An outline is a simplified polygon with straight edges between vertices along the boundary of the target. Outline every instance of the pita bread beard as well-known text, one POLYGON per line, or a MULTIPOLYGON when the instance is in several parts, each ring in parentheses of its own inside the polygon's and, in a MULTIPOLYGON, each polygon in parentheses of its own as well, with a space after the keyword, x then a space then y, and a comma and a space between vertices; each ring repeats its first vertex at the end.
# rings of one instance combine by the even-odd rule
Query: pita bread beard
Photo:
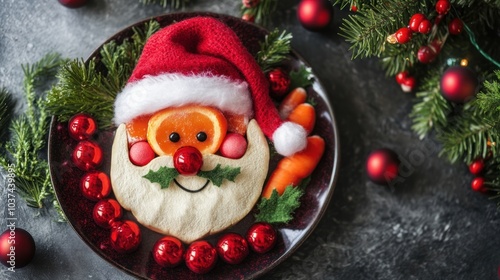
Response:
MULTIPOLYGON (((221 231, 235 224, 247 215, 252 209, 260 196, 269 168, 269 147, 266 139, 256 121, 252 119, 248 125, 247 134, 248 146, 245 155, 239 159, 229 159, 213 154, 204 155, 202 170, 213 170, 218 164, 222 166, 241 167, 240 172, 236 177, 234 182, 224 180, 221 186, 215 186, 210 181, 205 188, 197 192, 191 192, 181 189, 173 180, 168 187, 162 189, 158 183, 152 183, 144 177, 150 170, 157 170, 161 167, 173 167, 173 161, 171 156, 159 156, 146 165, 141 167, 133 165, 128 158, 128 144, 125 125, 120 125, 116 132, 112 150, 111 167, 110 175, 113 189, 116 198, 124 208, 132 212, 139 223, 161 234, 172 235, 187 243, 221 231)), ((188 190, 196 191, 203 187, 208 179, 195 176, 186 176, 178 175, 175 180, 188 190)))

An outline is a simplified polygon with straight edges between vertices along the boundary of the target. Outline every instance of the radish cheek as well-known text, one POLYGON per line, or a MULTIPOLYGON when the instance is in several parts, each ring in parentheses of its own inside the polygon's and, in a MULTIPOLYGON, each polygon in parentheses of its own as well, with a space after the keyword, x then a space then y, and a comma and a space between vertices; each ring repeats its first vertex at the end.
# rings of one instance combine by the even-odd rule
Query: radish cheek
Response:
POLYGON ((150 145, 145 141, 140 141, 135 143, 130 147, 129 154, 130 161, 135 165, 139 166, 143 166, 147 164, 152 160, 154 159, 156 155, 150 145))
POLYGON ((222 143, 219 150, 221 155, 228 158, 235 159, 241 158, 245 153, 247 148, 247 142, 245 138, 241 134, 235 133, 228 133, 222 143))

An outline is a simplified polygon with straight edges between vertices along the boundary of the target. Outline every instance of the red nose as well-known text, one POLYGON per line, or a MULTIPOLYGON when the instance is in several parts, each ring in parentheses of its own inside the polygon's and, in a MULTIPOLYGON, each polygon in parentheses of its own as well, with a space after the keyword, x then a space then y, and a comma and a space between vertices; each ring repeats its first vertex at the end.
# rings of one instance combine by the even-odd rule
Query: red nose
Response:
POLYGON ((180 148, 175 152, 173 157, 174 165, 179 174, 189 176, 197 174, 201 168, 203 164, 203 159, 202 155, 198 149, 194 147, 190 146, 185 146, 180 148))

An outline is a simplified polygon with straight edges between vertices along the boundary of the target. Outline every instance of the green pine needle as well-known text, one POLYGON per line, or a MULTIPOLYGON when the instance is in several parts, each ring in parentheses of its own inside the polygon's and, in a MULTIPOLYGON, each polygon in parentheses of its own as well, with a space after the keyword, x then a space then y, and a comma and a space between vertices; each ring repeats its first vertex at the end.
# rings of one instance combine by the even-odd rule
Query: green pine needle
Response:
POLYGON ((254 22, 261 25, 265 26, 269 23, 270 17, 273 14, 277 7, 278 0, 260 0, 259 4, 252 8, 248 8, 243 5, 242 6, 241 10, 241 14, 244 15, 246 14, 254 18, 254 22))
POLYGON ((292 34, 285 31, 280 33, 279 30, 276 29, 270 33, 266 36, 264 41, 260 43, 260 50, 257 54, 256 58, 257 62, 260 66, 263 72, 267 72, 272 69, 282 64, 288 59, 291 50, 291 46, 292 34))
POLYGON ((13 99, 11 94, 4 88, 0 88, 0 140, 2 140, 7 136, 8 132, 8 128, 10 125, 11 120, 13 116, 14 103, 15 103, 13 99))

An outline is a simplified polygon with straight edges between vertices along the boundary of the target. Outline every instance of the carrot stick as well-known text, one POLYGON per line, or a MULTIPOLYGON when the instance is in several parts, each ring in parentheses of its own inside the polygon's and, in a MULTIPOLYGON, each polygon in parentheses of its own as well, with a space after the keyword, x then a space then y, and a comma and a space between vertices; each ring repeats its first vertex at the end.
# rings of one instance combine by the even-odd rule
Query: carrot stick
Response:
POLYGON ((316 118, 315 109, 311 104, 307 103, 301 103, 294 109, 293 110, 288 117, 287 120, 291 121, 300 125, 307 131, 307 135, 311 133, 314 127, 316 118))
POLYGON ((291 112, 296 107, 300 104, 305 102, 307 97, 307 94, 304 88, 300 87, 297 87, 289 93, 285 97, 281 102, 278 108, 279 114, 282 119, 286 119, 291 112))
POLYGON ((265 186, 262 193, 262 197, 270 198, 275 188, 279 195, 282 195, 286 188, 291 185, 296 186, 305 178, 313 172, 320 160, 323 154, 325 147, 325 141, 319 136, 315 135, 313 136, 309 136, 307 140, 307 145, 305 149, 290 156, 284 158, 279 161, 277 167, 272 173, 265 186))

